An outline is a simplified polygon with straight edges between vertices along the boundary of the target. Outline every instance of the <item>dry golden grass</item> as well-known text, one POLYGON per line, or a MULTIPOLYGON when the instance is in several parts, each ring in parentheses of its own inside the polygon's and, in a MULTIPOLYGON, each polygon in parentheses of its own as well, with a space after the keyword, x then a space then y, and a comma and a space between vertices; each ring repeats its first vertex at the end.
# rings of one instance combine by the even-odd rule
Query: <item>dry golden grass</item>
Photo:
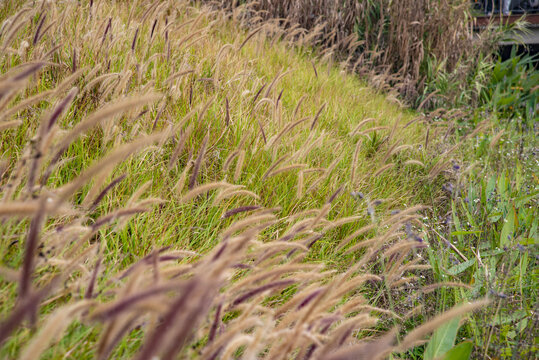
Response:
MULTIPOLYGON (((416 281, 410 271, 424 271, 420 264, 408 265, 415 250, 426 245, 401 231, 423 208, 419 204, 390 217, 376 205, 399 208, 417 186, 385 185, 396 181, 406 169, 401 163, 422 164, 417 144, 423 135, 420 127, 403 127, 399 109, 382 100, 384 109, 360 122, 355 115, 340 120, 340 107, 358 102, 355 93, 344 99, 347 88, 338 89, 343 75, 333 68, 328 54, 327 73, 309 61, 290 65, 281 56, 291 56, 283 42, 307 44, 318 36, 298 28, 285 30, 269 22, 244 35, 226 13, 177 1, 114 3, 103 1, 63 2, 9 1, 2 5, 0 101, 3 156, 7 161, 0 180, 1 251, 6 255, 1 270, 4 302, 0 333, 6 356, 23 358, 58 357, 87 346, 97 359, 121 356, 143 359, 204 358, 357 358, 403 351, 447 319, 478 307, 482 302, 452 312, 414 331, 397 346, 394 331, 378 338, 372 329, 381 318, 404 319, 400 309, 375 307, 362 293, 371 283, 382 282, 390 289, 416 281), (325 235, 333 245, 327 258, 351 252, 345 272, 310 257, 325 235), (62 349, 59 343, 74 322, 95 330, 95 337, 70 343, 71 349, 62 349), (360 188, 389 199, 392 192, 399 198, 388 201, 366 199, 367 216, 349 192, 360 188), (179 240, 189 238, 206 220, 207 242, 193 250, 179 240), (286 91, 298 93, 294 75, 312 88, 293 104, 286 91), (278 58, 269 63, 271 78, 256 75, 262 61, 261 52, 278 58), (136 219, 146 215, 148 232, 137 227, 136 219), (383 134, 384 140, 378 144, 374 134, 383 134), (373 143, 374 153, 362 146, 373 143), (114 353, 126 347, 127 353, 114 353)), ((336 46, 353 47, 354 38, 338 40, 336 46)), ((391 298, 391 290, 374 287, 380 293, 391 298)), ((364 100, 376 103, 381 98, 371 95, 364 100)), ((430 171, 443 171, 441 164, 430 171)))

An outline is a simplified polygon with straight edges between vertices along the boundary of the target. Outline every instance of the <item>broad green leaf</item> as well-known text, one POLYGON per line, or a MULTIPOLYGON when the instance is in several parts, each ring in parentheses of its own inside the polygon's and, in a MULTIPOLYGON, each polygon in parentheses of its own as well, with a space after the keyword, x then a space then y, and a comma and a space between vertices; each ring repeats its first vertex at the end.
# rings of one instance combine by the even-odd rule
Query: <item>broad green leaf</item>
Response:
POLYGON ((518 164, 517 162, 516 171, 516 178, 515 187, 517 190, 521 188, 522 182, 522 167, 519 162, 518 164))
POLYGON ((522 290, 525 276, 527 271, 528 261, 528 253, 524 252, 521 257, 520 259, 518 275, 519 279, 519 285, 522 295, 522 290))
POLYGON ((505 204, 508 202, 509 195, 508 186, 508 180, 505 174, 505 173, 501 175, 500 175, 498 179, 498 193, 505 204))
POLYGON ((519 208, 535 198, 537 198, 539 195, 539 191, 535 191, 530 194, 521 196, 519 197, 515 200, 517 208, 519 208))
POLYGON ((518 320, 520 320, 526 317, 528 313, 524 310, 519 310, 507 315, 498 315, 491 323, 491 324, 496 326, 498 325, 502 325, 512 323, 518 320))
POLYGON ((522 238, 519 242, 520 244, 524 246, 537 245, 539 244, 539 236, 535 236, 535 237, 522 238))
POLYGON ((488 215, 488 220, 490 223, 494 223, 498 221, 501 218, 502 214, 501 212, 493 212, 488 215))
POLYGON ((475 234, 479 234, 483 232, 480 230, 474 230, 472 231, 457 231, 451 232, 452 237, 453 236, 462 235, 475 234))
POLYGON ((460 317, 455 317, 437 329, 433 334, 425 350, 424 356, 424 360, 433 360, 439 358, 453 347, 457 333, 459 327, 460 317))
POLYGON ((451 349, 447 352, 443 358, 445 360, 466 360, 470 359, 471 353, 473 349, 473 344, 469 341, 464 341, 466 342, 462 342, 451 349))
POLYGON ((491 250, 481 253, 482 258, 483 257, 494 256, 507 252, 505 250, 501 249, 493 249, 495 250, 491 250))
MULTIPOLYGON (((532 221, 532 226, 530 230, 529 231, 529 237, 536 240, 539 239, 539 234, 538 230, 539 224, 539 219, 534 219, 534 221, 532 221)), ((534 241, 533 243, 538 243, 538 241, 534 241)))
MULTIPOLYGON (((452 202, 452 211, 453 221, 456 231, 461 231, 460 221, 457 215, 456 207, 455 206, 454 202, 452 202)), ((461 235, 457 235, 457 236, 459 243, 462 243, 463 241, 463 236, 461 235)), ((452 238, 448 239, 451 240, 451 239, 452 238)))
POLYGON ((487 204, 487 196, 486 185, 485 180, 487 179, 482 179, 480 185, 480 190, 481 204, 482 206, 486 206, 487 204))
POLYGON ((509 95, 502 98, 498 101, 498 105, 502 106, 511 104, 515 102, 517 98, 513 95, 509 95))
POLYGON ((490 250, 492 249, 492 245, 491 244, 487 242, 482 242, 484 243, 480 243, 478 247, 482 252, 485 251, 490 250))
POLYGON ((516 325, 515 329, 520 333, 525 330, 528 324, 528 318, 524 318, 516 325))
POLYGON ((501 231, 499 243, 499 246, 502 247, 506 246, 511 243, 512 238, 514 233, 515 221, 515 213, 513 209, 510 209, 508 213, 506 218, 503 220, 504 224, 501 231))
POLYGON ((468 221, 473 227, 477 227, 474 216, 471 215, 470 210, 472 210, 474 205, 473 205, 475 201, 475 196, 473 192, 473 188, 470 188, 468 195, 469 199, 468 205, 461 199, 462 210, 463 208, 468 221))
POLYGON ((485 193, 486 197, 486 201, 487 211, 491 211, 495 203, 494 198, 496 190, 496 177, 491 177, 488 182, 487 184, 485 193))
POLYGON ((486 190, 487 194, 486 193, 488 199, 492 200, 492 198, 495 194, 496 186, 496 177, 494 176, 490 178, 487 184, 486 190))
POLYGON ((475 263, 476 259, 475 258, 461 263, 452 267, 447 270, 447 274, 452 275, 457 275, 461 273, 470 267, 475 263))

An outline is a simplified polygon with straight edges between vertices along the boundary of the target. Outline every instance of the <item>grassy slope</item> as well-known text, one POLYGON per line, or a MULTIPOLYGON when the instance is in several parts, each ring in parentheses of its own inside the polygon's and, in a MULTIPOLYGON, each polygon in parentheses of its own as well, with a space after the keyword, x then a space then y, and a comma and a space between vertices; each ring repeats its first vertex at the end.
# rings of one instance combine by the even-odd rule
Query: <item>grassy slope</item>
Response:
MULTIPOLYGON (((199 109, 183 128, 194 125, 185 148, 172 168, 166 167, 175 144, 168 142, 161 147, 133 157, 116 167, 105 183, 124 173, 128 177, 108 193, 97 209, 90 217, 94 218, 125 203, 137 186, 150 181, 150 185, 143 197, 156 197, 166 200, 154 211, 133 217, 125 227, 99 230, 106 264, 102 279, 149 253, 151 248, 171 245, 175 248, 205 253, 218 242, 218 234, 232 222, 220 219, 224 211, 251 204, 282 208, 277 214, 281 221, 265 233, 264 241, 275 240, 292 226, 287 218, 308 209, 320 208, 341 185, 344 190, 334 201, 328 220, 357 215, 356 221, 327 232, 308 255, 311 261, 325 261, 331 268, 344 269, 354 261, 354 256, 334 252, 337 242, 356 229, 371 222, 366 203, 349 196, 350 191, 360 191, 372 199, 383 199, 382 204, 376 208, 376 217, 417 203, 426 196, 418 181, 426 172, 419 164, 404 164, 409 159, 427 162, 430 156, 418 145, 424 142, 425 129, 417 122, 405 127, 414 117, 413 113, 400 108, 372 90, 355 77, 315 60, 316 77, 308 48, 292 50, 283 42, 271 42, 261 33, 254 36, 240 51, 236 50, 248 34, 239 31, 236 24, 223 20, 210 23, 206 16, 173 32, 170 58, 167 62, 162 22, 158 34, 149 44, 151 21, 140 22, 145 9, 140 5, 127 20, 131 10, 123 3, 112 5, 99 3, 92 19, 72 6, 55 10, 66 14, 66 21, 45 35, 42 44, 49 49, 54 42, 63 44, 51 59, 63 66, 47 68, 25 91, 24 97, 53 88, 71 74, 73 48, 77 53, 77 64, 87 74, 97 63, 104 67, 110 59, 110 72, 119 72, 129 85, 104 99, 105 86, 80 94, 61 122, 61 128, 69 128, 105 102, 129 93, 135 93, 154 80, 156 90, 166 96, 166 105, 157 125, 157 130, 179 122, 192 109, 199 109), (248 197, 237 197, 214 205, 215 194, 211 193, 201 204, 181 204, 182 186, 175 186, 191 156, 196 157, 207 133, 208 146, 198 181, 202 183, 225 179, 259 195, 259 200, 248 197), (335 169, 329 173, 313 172, 304 176, 304 191, 298 196, 298 170, 294 169, 263 179, 264 174, 280 156, 294 153, 276 168, 301 163, 302 169, 327 168, 338 158, 335 169), (110 15, 114 39, 106 58, 98 53, 96 44, 110 15), (236 150, 245 153, 245 162, 234 179, 236 160, 226 172, 223 163, 236 150), (286 125, 303 118, 307 119, 280 138, 275 146, 266 146, 258 127, 263 126, 265 136, 270 144, 286 125), (361 130, 379 126, 387 127, 367 136, 349 135, 358 123, 368 118, 375 119, 364 125, 361 130), (287 72, 266 95, 267 85, 253 104, 253 98, 262 85, 287 72), (200 29, 206 36, 186 47, 182 39, 200 29), (194 71, 169 84, 164 81, 173 73, 190 68, 194 71), (306 154, 295 153, 317 138, 319 142, 306 154), (386 158, 387 150, 396 145, 411 145, 386 158), (313 129, 310 124, 323 103, 327 104, 313 129), (212 97, 216 97, 204 115, 200 117, 200 109, 212 97), (126 74, 136 72, 137 64, 149 67, 137 77, 126 74), (140 25, 134 55, 131 51, 131 41, 140 25), (229 103, 230 125, 225 125, 227 98, 229 103), (305 97, 295 117, 293 112, 301 97, 305 97), (352 159, 358 142, 359 152, 355 166, 352 159), (305 191, 319 178, 321 183, 311 191, 305 191), (394 164, 390 168, 376 175, 386 164, 394 164), (356 167, 355 178, 351 179, 352 166, 356 167), (150 56, 163 51, 163 56, 150 56)), ((130 111, 109 127, 105 126, 76 141, 65 156, 72 159, 62 165, 48 183, 51 187, 65 183, 118 143, 150 131, 161 106, 160 101, 139 117, 141 108, 130 111)), ((1 133, 0 154, 12 163, 21 156, 24 145, 36 128, 40 118, 55 101, 50 98, 11 117, 23 120, 22 126, 1 133)), ((48 352, 49 358, 60 358, 62 353, 76 347, 72 354, 87 359, 95 330, 77 324, 61 344, 48 352)), ((23 247, 11 242, 24 239, 19 226, 2 227, 0 247, 3 265, 16 268, 20 265, 23 247)), ((16 285, 2 283, 1 314, 8 314, 16 292, 16 285)), ((29 334, 30 330, 21 330, 2 351, 4 356, 13 357, 29 334)), ((19 32, 11 48, 18 49, 23 40, 30 39, 35 29, 34 25, 19 32)), ((18 55, 0 57, 2 74, 22 60, 18 55)), ((186 16, 173 20, 181 23, 198 18, 198 9, 186 9, 186 16)), ((117 355, 132 351, 135 337, 121 345, 117 355)), ((91 79, 82 75, 74 84, 82 89, 91 79)), ((16 11, 8 6, 0 11, 2 20, 16 11)), ((31 60, 35 50, 31 45, 22 55, 31 60)), ((81 201, 88 190, 88 186, 75 196, 81 201)), ((49 267, 43 262, 40 266, 43 272, 49 267)))

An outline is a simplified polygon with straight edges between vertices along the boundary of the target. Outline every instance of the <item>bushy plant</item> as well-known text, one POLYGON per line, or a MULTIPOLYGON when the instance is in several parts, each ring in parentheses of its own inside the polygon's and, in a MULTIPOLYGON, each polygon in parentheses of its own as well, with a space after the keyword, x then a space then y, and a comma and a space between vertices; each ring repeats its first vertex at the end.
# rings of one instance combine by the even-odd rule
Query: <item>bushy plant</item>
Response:
POLYGON ((513 48, 510 58, 504 61, 499 60, 492 68, 489 79, 482 93, 482 101, 485 105, 486 109, 503 119, 510 119, 519 123, 523 131, 534 131, 534 125, 539 117, 539 71, 534 68, 534 61, 537 61, 537 56, 521 55, 516 55, 516 47, 513 48))

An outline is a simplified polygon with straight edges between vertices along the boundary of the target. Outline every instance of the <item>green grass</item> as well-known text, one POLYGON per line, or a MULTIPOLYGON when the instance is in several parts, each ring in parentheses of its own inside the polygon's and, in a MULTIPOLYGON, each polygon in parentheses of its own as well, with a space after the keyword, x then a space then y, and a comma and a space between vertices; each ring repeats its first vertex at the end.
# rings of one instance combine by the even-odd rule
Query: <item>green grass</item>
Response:
MULTIPOLYGON (((235 48, 247 35, 234 24, 224 21, 208 29, 206 38, 188 48, 175 49, 169 61, 157 56, 146 71, 128 79, 129 93, 135 93, 153 79, 156 90, 166 95, 167 101, 156 130, 165 129, 168 124, 178 124, 190 110, 199 109, 187 124, 193 124, 193 131, 175 165, 169 169, 168 162, 175 145, 167 141, 161 149, 146 151, 123 162, 105 179, 104 184, 123 174, 129 175, 110 191, 87 220, 88 224, 102 215, 125 204, 138 186, 150 182, 143 198, 159 198, 165 201, 149 212, 134 217, 122 227, 105 227, 97 234, 106 265, 98 283, 104 287, 106 279, 157 248, 168 246, 204 254, 219 242, 219 233, 236 219, 220 219, 225 211, 241 206, 255 204, 265 207, 278 207, 279 222, 264 233, 264 241, 276 240, 290 228, 288 217, 306 210, 321 207, 338 188, 343 186, 343 190, 335 200, 327 220, 360 215, 358 220, 330 231, 317 242, 307 257, 310 262, 326 262, 329 268, 343 270, 355 261, 356 256, 334 252, 339 240, 370 221, 365 203, 350 197, 350 191, 361 191, 371 199, 384 199, 376 209, 378 219, 391 210, 420 203, 425 192, 415 179, 423 176, 424 170, 418 166, 403 164, 410 158, 426 161, 430 156, 418 147, 425 135, 424 128, 417 122, 404 128, 417 115, 392 103, 357 78, 325 63, 315 61, 316 76, 311 61, 311 52, 308 48, 294 50, 279 41, 271 43, 262 36, 254 36, 239 52, 235 48), (243 196, 224 200, 218 207, 213 204, 216 194, 212 192, 196 203, 184 204, 180 202, 182 192, 174 188, 190 156, 196 158, 205 134, 209 132, 209 143, 198 181, 202 183, 226 179, 258 195, 259 200, 243 196), (296 159, 287 159, 275 169, 288 164, 303 164, 304 168, 327 168, 337 159, 341 159, 311 192, 306 191, 320 176, 318 171, 305 175, 304 193, 297 198, 298 171, 292 170, 262 179, 277 158, 296 153, 296 159), (280 72, 290 71, 276 83, 266 97, 274 102, 282 90, 277 114, 273 105, 253 103, 253 98, 264 82, 270 84, 280 72), (245 161, 237 180, 233 180, 236 160, 227 172, 223 167, 224 160, 235 150, 245 151, 245 161), (270 148, 258 131, 261 123, 268 143, 281 132, 285 125, 305 117, 305 121, 284 135, 270 148), (361 130, 376 126, 385 128, 365 136, 349 135, 359 122, 373 117, 361 130), (164 80, 181 66, 193 68, 194 72, 180 78, 173 87, 164 80), (358 153, 354 180, 349 179, 357 141, 363 141, 358 153), (411 145, 385 160, 386 152, 394 144, 411 145), (230 126, 225 125, 225 100, 229 100, 230 126), (296 152, 318 138, 318 142, 303 155, 296 152), (201 117, 200 108, 211 98, 215 100, 201 117), (376 176, 375 172, 387 163, 393 163, 393 167, 376 176), (313 130, 311 126, 314 115, 326 103, 313 130), (228 43, 237 45, 223 52, 219 60, 218 53, 228 43), (218 80, 218 86, 202 79, 212 77, 218 80), (303 101, 294 118, 294 109, 303 96, 303 101), (240 149, 240 142, 246 134, 248 139, 240 149), (397 130, 390 136, 393 125, 397 130)), ((52 175, 47 185, 52 188, 66 184, 84 169, 123 142, 150 131, 161 104, 131 110, 109 125, 99 127, 72 143, 63 158, 68 159, 52 175), (144 108, 149 111, 138 117, 144 108)), ((73 49, 77 51, 78 68, 88 67, 73 84, 82 89, 92 80, 86 76, 100 61, 97 46, 83 37, 86 28, 93 27, 102 32, 99 19, 107 19, 108 13, 95 13, 97 18, 90 22, 73 8, 66 7, 68 21, 55 29, 55 35, 45 34, 43 41, 64 41, 63 47, 53 55, 54 62, 71 65, 73 49)), ((108 7, 114 19, 112 33, 119 37, 106 55, 111 60, 109 72, 136 71, 136 65, 146 62, 152 53, 165 51, 165 41, 161 35, 146 49, 151 24, 145 23, 140 29, 135 54, 130 53, 131 42, 142 8, 136 10, 129 28, 120 31, 129 13, 125 4, 108 7)), ((21 126, 1 133, 0 154, 12 164, 21 157, 29 135, 35 132, 41 118, 56 101, 49 98, 15 114, 12 118, 24 120, 21 126)), ((91 356, 96 333, 88 324, 71 325, 59 345, 47 352, 44 358, 56 358, 71 349, 71 356, 86 358, 91 356)), ((97 85, 92 91, 81 91, 74 104, 60 122, 60 128, 69 128, 119 94, 106 96, 106 87, 97 85)), ((2 240, 0 244, 3 266, 16 269, 22 264, 24 224, 2 227, 2 240)), ((71 73, 68 65, 45 69, 19 98, 23 99, 54 88, 71 73)), ((14 357, 32 333, 21 329, 2 350, 3 356, 14 357)), ((16 295, 16 284, 3 282, 0 311, 4 317, 9 313, 16 295)), ((37 49, 30 45, 23 56, 4 56, 0 63, 3 72, 31 57, 37 49)), ((127 356, 138 346, 137 336, 133 335, 118 348, 116 356, 127 356)), ((23 40, 33 35, 35 24, 21 30, 11 47, 16 50, 23 40)), ((85 186, 75 195, 74 204, 82 205, 90 187, 85 186)), ((15 12, 9 2, 1 11, 3 18, 15 12)), ((38 266, 42 275, 54 269, 45 262, 38 266)), ((194 12, 174 21, 183 22, 197 17, 194 12)), ((77 298, 80 294, 66 294, 56 302, 77 298)), ((202 19, 197 26, 204 31, 209 21, 202 19)), ((179 39, 189 35, 186 28, 176 34, 179 39)), ((51 230, 60 222, 50 221, 45 228, 51 230)), ((43 310, 46 314, 53 310, 53 306, 43 310)), ((266 87, 256 101, 264 97, 266 87)))
MULTIPOLYGON (((63 45, 52 55, 52 61, 62 65, 47 67, 9 104, 8 109, 24 99, 54 88, 71 74, 74 48, 78 69, 88 67, 64 90, 10 116, 23 122, 18 127, 0 132, 0 159, 7 160, 9 174, 14 174, 16 163, 27 156, 24 152, 41 121, 72 85, 81 91, 55 130, 60 135, 96 110, 125 96, 140 93, 147 85, 164 96, 164 100, 130 109, 83 135, 72 143, 61 159, 67 159, 51 174, 46 187, 54 189, 66 184, 119 145, 151 132, 159 112, 155 132, 180 124, 184 131, 191 129, 184 148, 171 168, 169 162, 182 133, 179 128, 173 139, 143 151, 114 167, 94 190, 90 181, 71 199, 77 208, 86 209, 89 198, 120 175, 128 175, 107 193, 96 209, 86 214, 83 225, 90 225, 100 217, 126 205, 138 187, 149 184, 140 197, 161 199, 152 210, 100 229, 91 240, 98 243, 104 266, 98 280, 99 300, 107 301, 108 280, 154 250, 167 246, 198 253, 193 258, 177 261, 182 265, 202 258, 220 242, 220 234, 242 215, 222 219, 224 212, 247 204, 276 209, 277 223, 264 230, 259 240, 266 243, 282 238, 306 215, 301 212, 321 208, 341 186, 326 218, 328 222, 356 216, 345 224, 325 231, 306 256, 304 261, 323 264, 329 270, 344 271, 360 260, 365 252, 336 250, 342 240, 365 225, 383 222, 392 212, 419 204, 430 205, 434 217, 443 216, 454 202, 453 219, 458 219, 469 210, 471 219, 480 218, 466 234, 449 230, 458 241, 455 245, 468 257, 467 242, 478 234, 475 229, 487 227, 488 200, 481 203, 481 209, 469 209, 457 197, 445 197, 442 186, 450 177, 451 162, 446 163, 439 175, 428 176, 444 158, 443 154, 459 137, 442 138, 448 122, 414 121, 419 115, 396 104, 369 87, 356 76, 315 58, 317 51, 307 47, 295 48, 259 32, 238 50, 248 34, 231 21, 204 15, 198 21, 199 10, 186 7, 170 21, 187 25, 174 28, 169 59, 162 18, 155 36, 150 42, 151 21, 140 22, 145 10, 141 5, 133 11, 125 3, 100 4, 89 18, 88 2, 81 5, 50 4, 49 13, 62 12, 66 20, 43 36, 42 42, 16 53, 24 40, 30 43, 37 25, 37 14, 19 32, 9 48, 14 50, 0 58, 1 74, 22 63, 33 59, 59 41, 63 45), (259 196, 241 195, 215 202, 220 192, 211 191, 188 203, 182 202, 191 171, 183 183, 177 184, 189 161, 197 158, 206 135, 209 143, 196 181, 200 184, 223 180, 238 185, 259 196), (303 191, 298 197, 299 169, 264 177, 280 157, 288 157, 273 169, 296 164, 315 171, 305 174, 303 191), (108 79, 89 90, 83 90, 92 79, 109 72, 120 73, 120 82, 108 79), (106 38, 104 51, 100 44, 109 15, 112 19, 113 40, 106 38), (225 161, 236 152, 244 154, 244 162, 236 177, 237 156, 226 170, 225 161), (358 131, 381 126, 378 130, 361 135, 350 134, 361 121, 373 118, 358 131), (194 70, 172 82, 165 81, 171 74, 186 69, 194 70), (199 29, 206 36, 187 46, 196 37, 185 40, 199 29), (276 140, 288 124, 307 118, 276 140), (138 39, 133 53, 130 48, 136 31, 138 39), (286 72, 266 94, 275 77, 286 72), (325 103, 314 127, 312 119, 325 103), (195 114, 182 124, 184 117, 192 110, 195 114), (429 143, 426 147, 427 127, 431 127, 429 143), (97 64, 102 70, 88 75, 97 64), (350 195, 361 191, 363 199, 350 195), (202 108, 213 99, 203 115, 202 108), (331 167, 333 171, 317 171, 331 167)), ((405 263, 419 256, 430 259, 434 272, 421 271, 412 289, 389 288, 386 283, 365 286, 362 291, 372 305, 403 315, 421 303, 425 310, 400 322, 385 315, 375 329, 363 329, 358 338, 388 329, 398 322, 405 330, 417 326, 426 319, 462 300, 477 297, 462 290, 442 289, 421 299, 421 287, 431 280, 446 281, 445 273, 451 264, 451 253, 437 247, 439 240, 430 232, 428 238, 434 249, 416 249, 405 263)), ((43 358, 58 359, 66 355, 83 359, 92 358, 103 325, 74 321, 59 342, 44 353, 43 358)), ((0 227, 1 267, 18 269, 22 262, 27 221, 6 220, 0 227)), ((81 274, 73 275, 64 293, 40 311, 42 320, 61 305, 83 297, 85 285, 76 283, 81 274)), ((45 244, 37 269, 36 283, 42 283, 60 269, 50 262, 63 259, 64 253, 45 244)), ((524 276, 524 258, 509 254, 511 269, 521 269, 507 282, 526 299, 536 295, 524 276)), ((1 349, 2 356, 13 359, 34 334, 31 328, 23 327, 1 349)), ((115 348, 112 358, 132 358, 143 338, 143 331, 135 330, 115 348)), ((17 297, 17 283, 1 280, 0 313, 4 319, 10 312, 17 297)), ((9 1, 0 6, 0 21, 15 13, 23 2, 9 1)), ((483 156, 469 153, 471 139, 451 157, 453 161, 483 156)), ((385 273, 387 263, 382 259, 368 264, 368 272, 385 273)), ((522 217, 535 226, 537 215, 524 201, 522 217)), ((467 282, 482 270, 476 266, 454 279, 467 282)), ((45 224, 46 235, 67 219, 53 218, 45 224)), ((352 241, 351 245, 380 234, 383 229, 375 229, 352 241)), ((273 300, 283 302, 293 297, 295 288, 289 288, 273 300)), ((478 321, 466 325, 466 336, 477 336, 478 321)), ((527 227, 513 232, 535 239, 538 235, 527 227)), ((92 270, 94 260, 87 260, 80 272, 92 270)), ((402 356, 421 356, 421 346, 402 356)), ((518 194, 519 188, 504 205, 504 213, 518 194)), ((493 237, 501 231, 500 224, 490 229, 493 237)), ((23 186, 19 186, 13 197, 24 196, 23 186)), ((0 179, 2 191, 9 178, 0 179)), ((425 234, 433 223, 426 222, 425 234)))

